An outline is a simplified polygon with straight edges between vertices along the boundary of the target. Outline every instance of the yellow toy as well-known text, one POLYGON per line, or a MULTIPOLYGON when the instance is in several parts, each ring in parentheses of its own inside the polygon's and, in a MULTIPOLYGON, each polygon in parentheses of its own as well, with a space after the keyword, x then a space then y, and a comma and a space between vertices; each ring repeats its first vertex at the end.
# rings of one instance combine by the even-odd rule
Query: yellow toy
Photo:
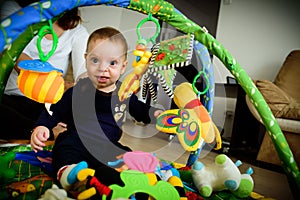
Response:
POLYGON ((53 54, 57 46, 58 41, 58 37, 53 29, 51 20, 49 20, 49 25, 50 26, 46 25, 41 28, 38 33, 37 46, 39 53, 40 60, 24 60, 19 62, 18 66, 20 69, 20 73, 17 80, 17 84, 21 92, 27 97, 40 103, 55 103, 60 100, 63 94, 64 90, 64 80, 62 76, 63 71, 55 68, 49 63, 47 61, 53 54), (53 42, 52 49, 45 55, 43 51, 41 46, 41 42, 43 38, 46 34, 51 34, 53 38, 53 42))
POLYGON ((63 94, 64 90, 64 80, 62 76, 62 72, 54 68, 47 62, 42 62, 39 60, 24 60, 19 63, 20 73, 17 80, 17 84, 21 92, 27 97, 38 102, 43 103, 55 103, 60 100, 63 94))
POLYGON ((151 52, 146 50, 146 46, 145 41, 142 40, 137 43, 136 48, 133 53, 136 58, 133 62, 132 65, 134 69, 134 71, 127 76, 126 77, 123 82, 118 93, 120 101, 122 101, 126 99, 133 93, 137 92, 140 86, 140 80, 145 72, 148 68, 148 64, 150 57, 151 59, 152 54, 151 52))
POLYGON ((158 116, 157 121, 156 128, 160 131, 171 134, 177 134, 180 142, 184 149, 188 151, 196 151, 204 141, 206 143, 211 143, 215 141, 217 144, 215 149, 221 149, 221 139, 219 131, 213 122, 209 114, 205 108, 201 103, 194 91, 190 83, 185 82, 176 87, 174 91, 174 101, 179 108, 180 109, 167 110, 162 113, 158 116))

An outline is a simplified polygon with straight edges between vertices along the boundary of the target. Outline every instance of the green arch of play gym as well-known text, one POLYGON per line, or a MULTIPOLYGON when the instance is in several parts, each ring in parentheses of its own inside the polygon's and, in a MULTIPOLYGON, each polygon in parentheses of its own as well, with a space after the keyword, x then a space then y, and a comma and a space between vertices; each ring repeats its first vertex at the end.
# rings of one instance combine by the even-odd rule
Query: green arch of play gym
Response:
POLYGON ((193 33, 196 40, 205 46, 209 52, 217 57, 231 73, 236 79, 254 104, 263 121, 270 135, 288 178, 291 189, 295 195, 300 189, 300 172, 287 142, 278 124, 263 97, 254 84, 251 79, 239 64, 227 50, 212 36, 203 28, 186 17, 169 2, 161 0, 102 0, 70 0, 66 1, 56 0, 44 0, 30 5, 22 9, 1 21, 0 42, 1 55, 0 60, 0 101, 1 101, 4 89, 9 75, 14 65, 16 60, 27 44, 42 26, 46 25, 48 20, 57 18, 66 11, 76 7, 96 5, 116 6, 146 14, 151 14, 156 18, 165 22, 179 30, 185 33, 193 33))

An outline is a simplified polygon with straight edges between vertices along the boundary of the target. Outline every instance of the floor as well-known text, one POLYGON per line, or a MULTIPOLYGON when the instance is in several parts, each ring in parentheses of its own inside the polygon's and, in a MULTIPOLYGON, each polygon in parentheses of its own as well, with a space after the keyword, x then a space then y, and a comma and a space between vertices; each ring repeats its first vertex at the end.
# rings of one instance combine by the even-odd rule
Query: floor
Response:
MULTIPOLYGON (((179 163, 185 164, 189 156, 188 152, 184 151, 176 137, 170 140, 169 135, 159 132, 155 128, 155 126, 150 124, 145 126, 139 125, 134 124, 131 120, 127 120, 123 127, 124 133, 121 139, 121 143, 130 147, 134 150, 139 150, 144 151, 151 152, 155 153, 158 157, 166 160, 173 161, 179 163)), ((253 168, 254 172, 252 175, 254 182, 254 192, 255 192, 265 197, 281 200, 293 200, 293 198, 287 181, 286 174, 278 172, 257 167, 244 162, 241 160, 244 163, 239 168, 241 172, 245 172, 249 167, 253 168)), ((199 158, 204 164, 214 162, 214 158, 218 154, 210 150, 210 146, 204 150, 202 152, 199 158)), ((234 162, 238 159, 231 158, 234 162)))

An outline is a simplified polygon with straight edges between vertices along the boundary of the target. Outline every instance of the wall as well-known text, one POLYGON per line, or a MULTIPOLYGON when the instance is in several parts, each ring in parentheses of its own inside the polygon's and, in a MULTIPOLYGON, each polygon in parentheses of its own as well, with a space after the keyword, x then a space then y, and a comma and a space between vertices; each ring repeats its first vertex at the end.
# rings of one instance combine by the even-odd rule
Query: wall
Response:
MULTIPOLYGON (((294 49, 300 49, 300 17, 299 13, 300 7, 300 0, 226 0, 232 3, 224 5, 224 0, 221 3, 216 38, 231 54, 237 61, 252 79, 261 79, 274 80, 275 77, 285 58, 290 51, 294 49)), ((218 59, 214 57, 215 75, 215 82, 226 82, 225 76, 231 74, 218 59)))

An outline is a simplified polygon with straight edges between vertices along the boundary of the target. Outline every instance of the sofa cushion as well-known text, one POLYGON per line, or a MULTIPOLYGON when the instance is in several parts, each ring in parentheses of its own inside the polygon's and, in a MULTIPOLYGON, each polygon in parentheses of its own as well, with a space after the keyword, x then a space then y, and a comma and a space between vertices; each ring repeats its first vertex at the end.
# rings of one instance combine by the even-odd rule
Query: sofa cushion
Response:
POLYGON ((300 102, 298 102, 292 97, 272 82, 268 80, 256 80, 255 83, 258 89, 261 93, 265 99, 269 106, 273 114, 276 118, 280 118, 291 119, 300 120, 300 102))
MULTIPOLYGON (((261 145, 257 156, 257 160, 278 165, 281 165, 280 159, 272 141, 268 133, 266 132, 261 145)), ((293 154, 295 160, 298 166, 300 166, 300 147, 299 149, 300 143, 300 139, 299 134, 295 134, 290 132, 285 132, 284 130, 284 135, 288 143, 293 154)))
POLYGON ((299 78, 300 72, 300 50, 293 50, 287 57, 283 64, 274 81, 275 84, 289 95, 295 99, 299 102, 300 102, 300 76, 299 78))

